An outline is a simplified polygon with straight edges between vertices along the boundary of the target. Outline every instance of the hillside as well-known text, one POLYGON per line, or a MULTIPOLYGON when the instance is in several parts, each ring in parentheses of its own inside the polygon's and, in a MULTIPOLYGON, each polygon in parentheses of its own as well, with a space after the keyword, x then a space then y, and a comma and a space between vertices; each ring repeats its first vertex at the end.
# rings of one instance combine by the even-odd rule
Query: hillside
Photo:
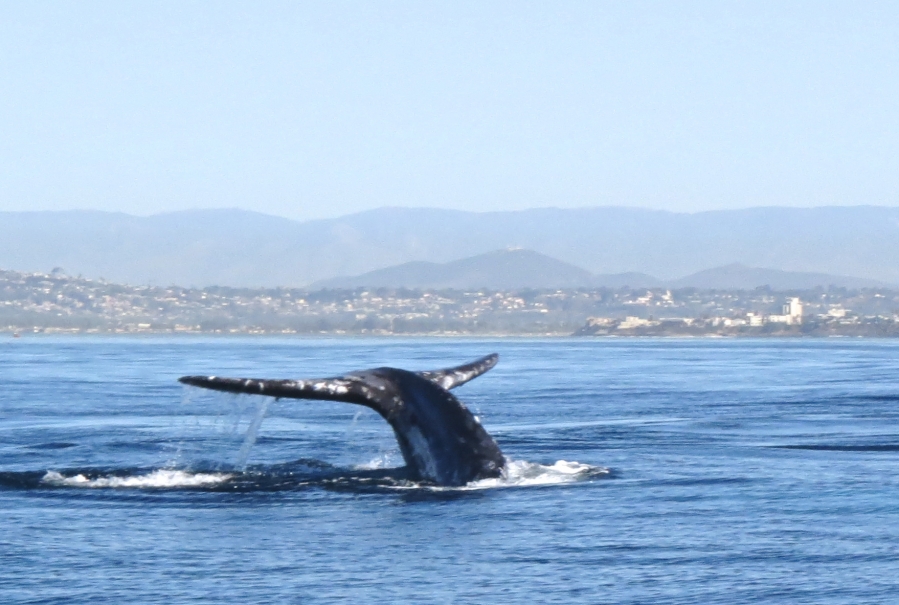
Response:
POLYGON ((793 272, 750 267, 740 264, 733 264, 709 269, 675 280, 664 281, 645 274, 633 273, 606 275, 594 275, 585 270, 533 251, 519 249, 498 251, 446 263, 412 262, 366 273, 358 276, 337 278, 314 283, 311 288, 341 288, 346 289, 379 287, 421 289, 471 289, 484 288, 500 290, 566 288, 627 287, 638 288, 645 287, 696 288, 702 290, 751 290, 761 287, 769 287, 774 290, 806 290, 833 286, 853 289, 885 287, 884 283, 873 280, 819 273, 793 272))
POLYGON ((668 283, 673 288, 691 287, 706 290, 710 289, 721 290, 747 290, 767 286, 774 290, 802 290, 833 286, 853 289, 885 287, 884 283, 868 279, 819 273, 788 271, 749 267, 736 263, 699 272, 668 283))
POLYGON ((568 288, 589 287, 593 282, 593 275, 588 271, 530 250, 513 249, 496 251, 447 263, 413 262, 370 272, 354 277, 332 279, 317 283, 312 287, 343 288, 368 287, 399 287, 423 289, 457 289, 488 288, 504 290, 512 290, 524 288, 568 288))
POLYGON ((487 288, 422 290, 399 288, 372 288, 307 290, 283 288, 262 289, 214 287, 196 288, 132 286, 69 276, 59 271, 47 275, 0 270, 0 334, 23 336, 36 333, 186 333, 243 334, 511 334, 652 335, 847 336, 899 336, 899 290, 816 290, 774 294, 767 290, 627 289, 558 289, 500 291, 487 288), (803 320, 800 325, 771 322, 754 328, 747 323, 747 314, 777 315, 791 295, 803 300, 803 320))

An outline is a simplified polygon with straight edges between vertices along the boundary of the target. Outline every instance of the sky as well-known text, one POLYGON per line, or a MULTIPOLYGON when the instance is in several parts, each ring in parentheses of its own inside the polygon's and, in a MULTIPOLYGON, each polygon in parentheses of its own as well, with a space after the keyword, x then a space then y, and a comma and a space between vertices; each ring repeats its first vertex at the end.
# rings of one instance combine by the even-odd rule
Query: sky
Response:
POLYGON ((301 220, 332 217, 384 206, 438 207, 477 211, 511 210, 538 207, 633 206, 685 212, 758 206, 899 205, 899 2, 664 2, 392 1, 252 2, 72 2, 0 0, 0 210, 96 209, 142 215, 197 208, 240 207, 301 220))

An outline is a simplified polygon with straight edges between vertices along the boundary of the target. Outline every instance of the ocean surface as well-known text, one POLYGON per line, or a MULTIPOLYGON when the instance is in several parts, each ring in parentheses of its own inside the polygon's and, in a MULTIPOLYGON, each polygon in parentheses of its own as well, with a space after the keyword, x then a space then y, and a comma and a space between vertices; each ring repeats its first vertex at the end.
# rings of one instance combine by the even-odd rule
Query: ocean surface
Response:
POLYGON ((0 604, 299 603, 897 603, 899 597, 899 342, 876 340, 576 340, 169 338, 25 338, 0 341, 0 604), (410 483, 394 470, 403 463, 386 422, 366 409, 348 404, 227 395, 184 388, 175 379, 185 374, 286 378, 320 377, 383 364, 422 371, 461 363, 491 352, 501 354, 498 367, 454 392, 478 415, 512 462, 506 477, 453 489, 410 483))

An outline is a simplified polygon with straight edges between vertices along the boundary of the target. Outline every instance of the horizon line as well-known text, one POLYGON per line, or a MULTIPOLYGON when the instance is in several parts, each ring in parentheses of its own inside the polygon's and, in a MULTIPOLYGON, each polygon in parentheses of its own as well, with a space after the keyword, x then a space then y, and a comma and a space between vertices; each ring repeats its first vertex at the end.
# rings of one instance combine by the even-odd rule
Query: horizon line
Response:
POLYGON ((415 211, 433 211, 477 215, 510 214, 543 211, 560 211, 619 210, 691 216, 716 213, 741 212, 760 210, 785 210, 808 211, 827 209, 871 208, 884 210, 899 209, 899 205, 863 204, 827 204, 811 206, 787 205, 764 205, 690 211, 674 210, 641 206, 608 205, 560 206, 538 206, 509 210, 466 210, 448 207, 430 206, 398 206, 388 205, 326 217, 312 218, 295 218, 279 214, 236 206, 186 208, 145 214, 132 213, 120 210, 110 210, 90 208, 51 209, 37 210, 0 210, 0 214, 72 214, 76 213, 118 215, 140 219, 145 219, 183 214, 191 214, 237 212, 276 218, 298 223, 309 223, 323 221, 330 221, 377 212, 398 210, 415 211))

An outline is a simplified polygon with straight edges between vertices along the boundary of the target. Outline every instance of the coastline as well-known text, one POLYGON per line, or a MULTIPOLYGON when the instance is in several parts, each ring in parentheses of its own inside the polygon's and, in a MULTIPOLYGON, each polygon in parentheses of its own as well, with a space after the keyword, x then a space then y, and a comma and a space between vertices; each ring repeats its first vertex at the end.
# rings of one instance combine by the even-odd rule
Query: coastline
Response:
POLYGON ((411 290, 391 288, 338 290, 199 288, 132 286, 70 277, 62 274, 32 274, 0 270, 0 335, 166 335, 429 338, 568 338, 752 338, 899 337, 899 290, 834 288, 781 292, 762 287, 751 291, 650 288, 511 290, 411 290))
POLYGON ((699 334, 631 333, 586 335, 568 332, 422 332, 396 333, 348 332, 289 332, 256 330, 220 332, 210 331, 145 330, 139 331, 113 331, 62 329, 53 329, 14 332, 7 329, 0 329, 0 338, 12 341, 62 337, 67 338, 189 338, 199 337, 220 339, 275 338, 306 340, 325 339, 396 340, 411 339, 460 340, 473 339, 569 340, 581 341, 602 340, 800 340, 859 339, 884 340, 899 339, 899 334, 891 333, 877 334, 777 332, 707 333, 699 334))

